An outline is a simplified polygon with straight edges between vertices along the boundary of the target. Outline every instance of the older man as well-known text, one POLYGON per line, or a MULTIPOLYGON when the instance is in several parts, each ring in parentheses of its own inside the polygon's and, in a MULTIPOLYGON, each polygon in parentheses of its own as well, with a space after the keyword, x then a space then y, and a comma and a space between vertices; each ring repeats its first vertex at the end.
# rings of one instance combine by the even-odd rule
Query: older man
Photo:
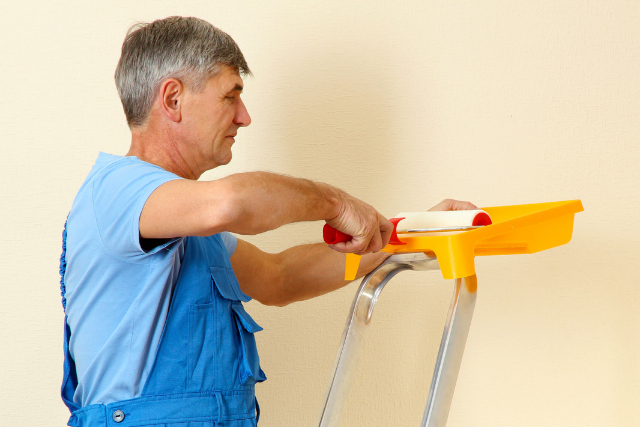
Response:
MULTIPOLYGON (((253 334, 261 329, 241 306, 252 298, 264 304, 280 306, 318 296, 343 286, 344 251, 364 254, 358 277, 374 269, 388 255, 378 252, 388 241, 392 225, 371 206, 330 185, 263 172, 237 174, 213 181, 197 181, 204 171, 229 163, 238 129, 252 122, 241 97, 244 75, 251 73, 240 50, 229 36, 202 19, 173 17, 134 27, 126 37, 114 77, 132 135, 131 146, 125 157, 101 153, 74 201, 65 229, 65 244, 61 264, 61 286, 65 311, 65 371, 61 396, 71 411, 70 426, 153 425, 251 426, 257 422, 254 384, 267 379, 260 367, 253 334), (354 237, 351 241, 334 245, 316 244, 295 247, 278 254, 268 254, 229 233, 258 234, 291 222, 321 220, 354 237)), ((438 209, 475 208, 470 203, 447 200, 438 209)))

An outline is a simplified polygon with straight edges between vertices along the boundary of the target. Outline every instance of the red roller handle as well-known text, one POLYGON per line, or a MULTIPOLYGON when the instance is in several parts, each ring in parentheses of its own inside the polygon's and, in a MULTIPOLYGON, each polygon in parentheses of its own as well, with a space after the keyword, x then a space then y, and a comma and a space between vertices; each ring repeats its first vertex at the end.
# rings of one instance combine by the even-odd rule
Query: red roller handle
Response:
MULTIPOLYGON (((350 241, 353 237, 349 235, 339 231, 327 224, 325 224, 323 230, 323 237, 324 241, 328 244, 334 244, 342 242, 350 241)), ((397 225, 404 217, 400 218, 393 218, 389 220, 394 226, 391 237, 390 236, 389 244, 396 245, 402 245, 406 244, 399 240, 397 233, 397 225)))
POLYGON ((352 238, 352 236, 341 232, 332 227, 328 224, 325 224, 323 230, 323 237, 324 241, 328 244, 334 244, 342 242, 350 241, 352 238))

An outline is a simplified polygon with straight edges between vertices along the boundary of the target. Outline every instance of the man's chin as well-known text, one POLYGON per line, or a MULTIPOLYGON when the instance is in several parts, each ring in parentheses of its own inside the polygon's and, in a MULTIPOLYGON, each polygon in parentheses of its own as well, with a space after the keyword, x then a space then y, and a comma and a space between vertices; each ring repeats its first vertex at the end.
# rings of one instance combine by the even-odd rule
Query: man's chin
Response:
POLYGON ((232 154, 230 151, 229 154, 222 158, 216 159, 218 161, 216 162, 218 166, 221 166, 229 164, 232 159, 232 154))

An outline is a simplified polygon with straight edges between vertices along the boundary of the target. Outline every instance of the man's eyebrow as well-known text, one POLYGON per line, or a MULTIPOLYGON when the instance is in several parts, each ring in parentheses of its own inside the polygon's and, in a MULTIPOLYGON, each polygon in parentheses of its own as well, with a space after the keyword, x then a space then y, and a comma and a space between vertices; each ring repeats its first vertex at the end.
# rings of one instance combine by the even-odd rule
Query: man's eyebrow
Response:
POLYGON ((243 86, 239 84, 236 84, 235 87, 228 91, 228 93, 234 92, 237 91, 242 92, 243 90, 243 86))

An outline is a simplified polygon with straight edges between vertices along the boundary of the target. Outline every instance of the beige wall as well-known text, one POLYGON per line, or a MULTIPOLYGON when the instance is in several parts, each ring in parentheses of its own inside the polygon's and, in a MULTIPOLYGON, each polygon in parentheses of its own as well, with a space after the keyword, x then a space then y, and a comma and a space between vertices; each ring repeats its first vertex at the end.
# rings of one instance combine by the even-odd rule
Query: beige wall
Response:
MULTIPOLYGON (((446 197, 466 199, 484 206, 582 199, 586 211, 578 215, 571 244, 536 255, 478 259, 479 297, 448 426, 639 426, 638 406, 640 379, 639 250, 640 68, 640 7, 638 1, 336 1, 155 1, 99 2, 95 1, 3 2, 0 20, 0 147, 1 151, 0 340, 0 425, 64 426, 68 415, 58 396, 62 358, 62 320, 57 273, 61 228, 74 196, 99 151, 124 154, 130 140, 112 78, 124 34, 131 24, 176 14, 201 16, 230 33, 241 46, 256 77, 246 83, 245 99, 254 123, 239 134, 232 164, 205 176, 210 179, 241 171, 266 170, 311 178, 337 185, 376 206, 384 215, 427 208, 446 197)), ((418 426, 452 287, 435 272, 402 274, 385 290, 375 314, 373 329, 344 418, 344 426, 418 426)), ((258 387, 265 427, 314 426, 356 283, 332 295, 280 309, 250 303, 248 309, 266 329, 257 336, 268 381, 258 387)), ((321 223, 290 226, 248 239, 269 252, 320 239, 321 223)))

